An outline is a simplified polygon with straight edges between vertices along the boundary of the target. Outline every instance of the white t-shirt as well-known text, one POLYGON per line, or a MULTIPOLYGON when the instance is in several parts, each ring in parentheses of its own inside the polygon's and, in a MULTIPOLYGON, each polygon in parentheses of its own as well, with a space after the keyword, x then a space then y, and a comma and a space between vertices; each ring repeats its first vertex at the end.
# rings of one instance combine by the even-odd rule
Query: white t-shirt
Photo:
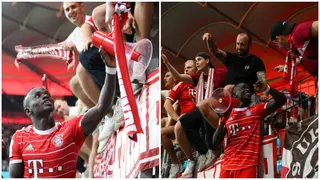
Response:
MULTIPOLYGON (((83 49, 83 48, 81 36, 81 29, 78 27, 76 27, 73 31, 68 37, 65 41, 69 43, 71 42, 75 45, 77 50, 79 51, 77 52, 81 52, 83 49)), ((86 21, 91 17, 86 15, 85 20, 86 21)))

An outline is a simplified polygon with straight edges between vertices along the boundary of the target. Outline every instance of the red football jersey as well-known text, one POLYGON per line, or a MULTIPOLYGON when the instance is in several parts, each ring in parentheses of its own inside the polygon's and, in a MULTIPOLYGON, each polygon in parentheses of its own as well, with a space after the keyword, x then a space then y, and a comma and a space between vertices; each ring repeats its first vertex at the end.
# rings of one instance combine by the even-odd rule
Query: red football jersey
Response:
POLYGON ((16 131, 12 138, 10 146, 10 164, 17 163, 24 163, 24 178, 75 178, 76 172, 76 164, 79 151, 86 138, 80 125, 82 116, 79 116, 63 123, 56 123, 56 126, 48 130, 42 131, 36 129, 31 125, 16 131))
POLYGON ((313 21, 309 21, 296 25, 292 33, 292 41, 294 48, 298 51, 298 55, 301 59, 301 63, 304 67, 307 70, 311 73, 319 72, 318 71, 318 37, 311 37, 309 33, 312 25, 313 21))
POLYGON ((256 165, 258 165, 259 161, 261 143, 260 134, 260 125, 262 121, 266 115, 266 103, 261 103, 249 108, 234 108, 231 113, 225 125, 227 132, 227 143, 224 155, 222 166, 223 170, 238 170, 250 167, 256 165))
POLYGON ((190 112, 194 110, 196 106, 195 105, 194 99, 195 97, 195 92, 194 88, 192 84, 187 84, 183 82, 179 82, 170 92, 169 96, 167 98, 174 102, 178 101, 180 108, 180 115, 190 112))

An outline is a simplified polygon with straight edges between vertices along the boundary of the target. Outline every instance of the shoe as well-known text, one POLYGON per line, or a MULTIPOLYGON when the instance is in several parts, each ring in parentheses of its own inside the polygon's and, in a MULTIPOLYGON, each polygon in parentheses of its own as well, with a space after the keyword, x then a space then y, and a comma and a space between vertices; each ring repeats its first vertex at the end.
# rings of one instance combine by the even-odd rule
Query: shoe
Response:
POLYGON ((114 131, 117 131, 120 127, 123 121, 123 115, 124 117, 121 103, 121 98, 118 98, 117 102, 116 103, 113 107, 113 115, 112 119, 113 118, 115 122, 114 131))
POLYGON ((102 154, 104 150, 107 146, 108 141, 110 137, 104 139, 100 141, 99 142, 99 143, 97 151, 98 154, 102 154))
POLYGON ((134 79, 133 81, 132 79, 131 86, 132 84, 132 89, 135 97, 137 95, 141 92, 142 89, 142 85, 143 86, 138 80, 134 79))
POLYGON ((185 171, 182 173, 181 178, 191 178, 193 177, 193 173, 196 162, 194 161, 188 160, 188 161, 185 171))
POLYGON ((181 165, 179 164, 171 164, 170 172, 169 173, 169 177, 167 178, 176 178, 178 174, 179 173, 181 168, 180 169, 181 165))
POLYGON ((204 167, 205 169, 206 161, 206 154, 202 154, 204 155, 200 155, 198 158, 198 169, 199 173, 201 171, 203 171, 204 167))
POLYGON ((203 168, 206 168, 212 165, 215 161, 217 157, 216 153, 212 150, 208 150, 207 155, 206 153, 206 158, 205 167, 203 168))
POLYGON ((114 118, 109 118, 105 117, 105 123, 104 123, 102 131, 101 130, 98 138, 98 141, 101 141, 107 138, 108 140, 111 137, 114 132, 115 122, 113 119, 114 118))

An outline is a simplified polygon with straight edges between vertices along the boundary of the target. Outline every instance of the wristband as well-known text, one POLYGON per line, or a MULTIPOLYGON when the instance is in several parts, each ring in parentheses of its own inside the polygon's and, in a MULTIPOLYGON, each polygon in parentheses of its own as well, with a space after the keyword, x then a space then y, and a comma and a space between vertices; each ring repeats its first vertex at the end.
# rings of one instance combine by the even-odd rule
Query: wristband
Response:
POLYGON ((117 72, 116 68, 114 68, 106 66, 105 71, 106 69, 106 73, 111 75, 115 75, 117 72))

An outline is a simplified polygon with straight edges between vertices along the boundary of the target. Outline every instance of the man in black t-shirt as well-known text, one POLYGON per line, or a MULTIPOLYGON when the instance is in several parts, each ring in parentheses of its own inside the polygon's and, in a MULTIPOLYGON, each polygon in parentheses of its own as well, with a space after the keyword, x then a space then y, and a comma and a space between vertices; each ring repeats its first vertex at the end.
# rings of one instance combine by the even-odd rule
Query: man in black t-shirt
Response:
POLYGON ((254 89, 253 85, 260 79, 262 82, 266 82, 265 67, 263 61, 258 57, 250 53, 250 48, 252 39, 249 33, 242 33, 238 34, 236 41, 236 47, 237 53, 226 52, 218 48, 214 42, 210 33, 205 33, 203 36, 203 40, 205 40, 208 48, 211 53, 216 56, 219 61, 227 67, 227 85, 233 84, 234 85, 240 83, 245 83, 249 86, 252 93, 254 93, 254 89))
POLYGON ((254 89, 253 84, 255 84, 258 80, 257 73, 265 74, 265 67, 262 60, 258 57, 252 54, 249 55, 245 57, 239 56, 239 54, 237 54, 226 52, 226 57, 224 62, 223 63, 227 68, 227 84, 235 84, 233 85, 240 83, 250 84, 250 89, 252 93, 254 93, 254 89))

